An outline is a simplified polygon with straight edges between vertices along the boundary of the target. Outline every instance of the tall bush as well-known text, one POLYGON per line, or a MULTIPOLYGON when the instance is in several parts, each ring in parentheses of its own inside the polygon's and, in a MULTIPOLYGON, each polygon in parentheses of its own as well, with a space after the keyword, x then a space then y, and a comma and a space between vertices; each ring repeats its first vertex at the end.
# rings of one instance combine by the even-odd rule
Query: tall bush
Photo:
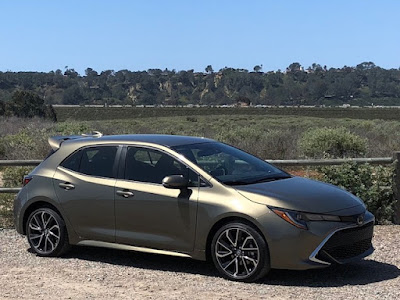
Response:
POLYGON ((364 155, 367 149, 367 141, 357 135, 352 133, 347 129, 343 127, 335 128, 330 128, 325 127, 321 128, 313 128, 305 132, 305 133, 299 142, 299 147, 304 155, 311 158, 332 157, 338 158, 360 156, 364 155))
POLYGON ((56 114, 52 106, 45 105, 44 100, 36 94, 32 92, 28 91, 24 91, 16 90, 12 96, 11 101, 7 102, 5 106, 5 114, 10 116, 14 116, 26 118, 39 117, 44 118, 48 118, 56 122, 56 114))
POLYGON ((220 141, 233 145, 257 156, 263 159, 283 159, 293 157, 295 157, 296 147, 298 132, 290 130, 264 130, 248 126, 249 127, 226 128, 217 132, 213 138, 220 141))
POLYGON ((22 130, 16 134, 8 135, 0 138, 0 159, 37 159, 44 158, 49 151, 49 146, 47 140, 50 133, 45 130, 35 130, 25 129, 27 130, 22 130))
POLYGON ((367 207, 375 216, 377 222, 383 224, 392 222, 393 220, 395 199, 393 193, 393 177, 394 171, 393 167, 374 166, 367 164, 358 165, 355 163, 350 163, 337 166, 322 167, 320 169, 322 176, 321 180, 338 186, 345 189, 363 200, 367 207))
POLYGON ((3 172, 2 178, 4 187, 18 187, 22 185, 22 181, 24 176, 28 174, 32 171, 33 167, 8 167, 3 169, 2 174, 3 172))
POLYGON ((8 228, 12 227, 13 223, 13 200, 15 196, 16 195, 10 194, 0 194, 0 229, 3 228, 8 228))
MULTIPOLYGON (((22 181, 23 177, 29 173, 34 167, 8 167, 2 169, 2 179, 4 187, 18 187, 22 185, 22 181)), ((13 221, 13 201, 16 195, 12 194, 0 194, 0 228, 7 228, 12 227, 13 221)))

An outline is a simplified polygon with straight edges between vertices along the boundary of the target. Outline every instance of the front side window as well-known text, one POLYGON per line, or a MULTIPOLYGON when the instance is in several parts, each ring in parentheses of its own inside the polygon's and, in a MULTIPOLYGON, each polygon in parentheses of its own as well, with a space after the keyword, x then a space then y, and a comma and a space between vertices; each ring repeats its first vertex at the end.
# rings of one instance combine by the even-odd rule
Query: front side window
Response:
POLYGON ((74 171, 82 173, 88 175, 102 177, 114 178, 113 169, 118 146, 98 146, 96 147, 91 147, 82 149, 74 153, 61 163, 61 166, 74 171))
POLYGON ((208 142, 206 143, 192 144, 173 147, 174 150, 183 155, 188 159, 195 163, 205 171, 223 183, 230 185, 238 185, 249 184, 280 179, 289 178, 290 175, 278 169, 264 161, 241 150, 225 144, 216 142, 208 142))
POLYGON ((126 156, 125 173, 125 179, 142 182, 161 184, 163 179, 167 176, 174 175, 181 175, 188 178, 189 186, 198 186, 198 175, 183 164, 171 156, 163 152, 157 150, 137 147, 128 147, 126 156))

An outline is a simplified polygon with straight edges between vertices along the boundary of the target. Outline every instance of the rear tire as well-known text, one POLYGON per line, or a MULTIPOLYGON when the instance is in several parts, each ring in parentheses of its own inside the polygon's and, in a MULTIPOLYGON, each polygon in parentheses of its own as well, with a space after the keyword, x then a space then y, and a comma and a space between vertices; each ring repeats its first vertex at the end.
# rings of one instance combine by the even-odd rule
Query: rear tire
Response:
POLYGON ((30 215, 26 224, 26 232, 27 238, 32 250, 39 256, 48 257, 60 256, 69 250, 70 247, 68 239, 68 235, 65 223, 59 214, 50 208, 40 208, 33 211, 30 215))
POLYGON ((222 276, 226 278, 234 281, 253 282, 265 276, 270 271, 270 259, 267 245, 263 237, 252 226, 239 222, 232 222, 221 227, 215 234, 211 244, 211 255, 215 266, 222 276))

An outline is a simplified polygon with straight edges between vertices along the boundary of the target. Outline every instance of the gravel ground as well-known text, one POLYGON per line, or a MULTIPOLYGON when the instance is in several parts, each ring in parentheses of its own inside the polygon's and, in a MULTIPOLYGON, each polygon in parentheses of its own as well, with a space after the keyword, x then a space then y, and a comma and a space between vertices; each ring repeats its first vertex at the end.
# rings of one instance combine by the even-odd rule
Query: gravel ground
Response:
POLYGON ((376 226, 374 241, 376 251, 367 259, 354 264, 331 267, 326 269, 302 271, 272 270, 262 282, 251 284, 233 282, 220 278, 211 264, 184 258, 92 247, 75 247, 64 258, 40 258, 31 253, 27 241, 13 230, 0 230, 0 299, 7 299, 109 299, 113 298, 120 299, 216 299, 338 299, 400 299, 400 225, 392 226, 376 226))

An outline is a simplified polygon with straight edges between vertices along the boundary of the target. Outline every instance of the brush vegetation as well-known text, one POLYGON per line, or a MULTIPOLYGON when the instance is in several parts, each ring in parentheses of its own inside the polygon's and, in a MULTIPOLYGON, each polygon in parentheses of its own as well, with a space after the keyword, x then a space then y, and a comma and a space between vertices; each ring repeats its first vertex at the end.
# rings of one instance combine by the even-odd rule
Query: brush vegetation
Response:
MULTIPOLYGON (((238 114, 236 115, 205 115, 173 116, 94 121, 71 121, 55 123, 45 119, 37 118, 26 119, 13 117, 0 119, 0 159, 43 159, 50 149, 47 140, 49 136, 80 134, 96 130, 109 134, 153 133, 202 136, 232 144, 264 159, 286 159, 328 157, 387 157, 400 148, 400 121, 366 120, 343 118, 335 118, 327 119, 314 117, 238 114)), ((312 177, 341 186, 364 199, 370 210, 376 214, 379 222, 388 222, 392 220, 394 200, 392 190, 393 168, 387 167, 344 165, 345 166, 318 168, 309 173, 312 177)), ((4 185, 12 187, 20 185, 23 175, 29 172, 29 168, 2 168, 4 185)), ((11 208, 13 195, 0 195, 0 223, 10 225, 12 219, 11 208)))

